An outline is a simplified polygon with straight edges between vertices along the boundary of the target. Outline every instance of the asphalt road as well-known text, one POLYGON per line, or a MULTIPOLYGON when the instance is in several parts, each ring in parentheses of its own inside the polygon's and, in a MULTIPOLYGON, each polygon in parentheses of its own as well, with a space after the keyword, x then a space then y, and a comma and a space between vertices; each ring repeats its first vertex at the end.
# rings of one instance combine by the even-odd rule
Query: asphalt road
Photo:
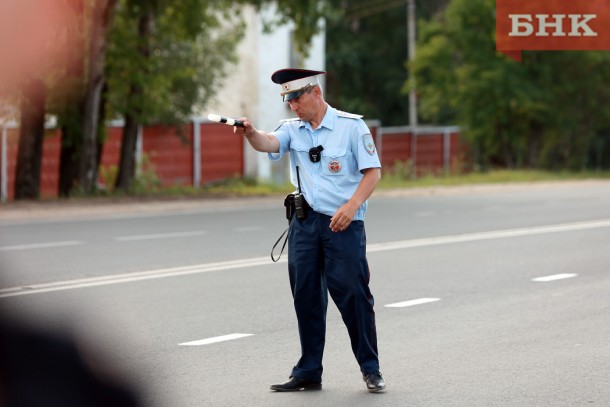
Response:
POLYGON ((372 291, 375 296, 381 367, 389 388, 382 394, 367 393, 349 346, 347 332, 333 303, 329 307, 323 390, 282 395, 268 391, 269 384, 285 381, 300 352, 288 285, 285 258, 275 265, 268 257, 272 245, 286 226, 280 201, 262 199, 216 204, 169 205, 158 212, 122 207, 65 212, 25 213, 23 217, 0 217, 0 308, 46 327, 72 332, 79 341, 136 384, 148 405, 157 406, 571 406, 610 405, 610 182, 579 182, 491 188, 464 188, 417 193, 376 194, 371 200, 366 222, 372 291))

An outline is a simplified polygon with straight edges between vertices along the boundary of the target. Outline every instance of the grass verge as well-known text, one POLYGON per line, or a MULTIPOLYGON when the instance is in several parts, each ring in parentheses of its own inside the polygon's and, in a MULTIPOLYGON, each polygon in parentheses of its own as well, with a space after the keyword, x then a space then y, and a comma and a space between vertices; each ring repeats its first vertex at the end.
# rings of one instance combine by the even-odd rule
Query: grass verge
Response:
MULTIPOLYGON (((413 179, 407 178, 399 174, 383 174, 377 189, 419 188, 445 186, 454 186, 475 184, 524 183, 547 181, 560 181, 594 179, 610 179, 610 171, 600 172, 587 171, 581 172, 554 172, 531 170, 498 170, 484 173, 480 172, 457 175, 428 175, 413 179)), ((226 196, 260 196, 290 193, 295 189, 290 183, 282 184, 271 184, 250 179, 233 178, 207 185, 199 189, 188 187, 177 187, 159 191, 159 193, 167 195, 201 195, 226 196)))

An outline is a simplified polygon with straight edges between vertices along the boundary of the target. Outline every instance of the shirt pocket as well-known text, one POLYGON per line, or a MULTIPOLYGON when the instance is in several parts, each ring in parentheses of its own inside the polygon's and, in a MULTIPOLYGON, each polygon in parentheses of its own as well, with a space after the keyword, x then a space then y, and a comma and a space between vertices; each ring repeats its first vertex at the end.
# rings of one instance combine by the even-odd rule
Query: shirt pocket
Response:
POLYGON ((305 165, 309 162, 309 150, 311 146, 304 142, 300 140, 291 142, 290 148, 297 159, 296 165, 300 164, 305 165))
POLYGON ((343 176, 350 173, 351 162, 352 160, 351 156, 346 149, 326 149, 322 151, 322 157, 321 162, 322 166, 322 170, 325 175, 338 176, 343 176))

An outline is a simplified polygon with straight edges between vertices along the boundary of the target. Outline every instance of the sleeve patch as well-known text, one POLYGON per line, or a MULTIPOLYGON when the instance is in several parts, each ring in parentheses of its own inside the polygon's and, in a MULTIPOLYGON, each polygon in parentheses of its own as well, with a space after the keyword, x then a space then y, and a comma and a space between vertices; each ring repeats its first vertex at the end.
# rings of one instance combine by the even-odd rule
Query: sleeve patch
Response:
POLYGON ((363 136, 363 142, 365 150, 371 155, 375 154, 376 149, 375 146, 373 138, 371 134, 367 134, 363 136))

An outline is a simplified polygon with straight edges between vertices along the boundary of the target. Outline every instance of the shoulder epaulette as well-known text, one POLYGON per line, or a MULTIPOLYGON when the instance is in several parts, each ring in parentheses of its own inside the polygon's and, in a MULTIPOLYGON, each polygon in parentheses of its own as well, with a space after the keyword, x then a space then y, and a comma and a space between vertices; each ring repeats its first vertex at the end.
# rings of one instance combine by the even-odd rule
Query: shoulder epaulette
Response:
POLYGON ((337 111, 337 115, 341 117, 349 118, 354 119, 360 119, 363 117, 362 115, 354 114, 338 110, 337 111))
POLYGON ((277 131, 284 123, 288 123, 297 121, 301 121, 300 120, 297 116, 296 118, 292 118, 280 120, 278 127, 273 131, 277 131))
POLYGON ((292 118, 280 120, 280 123, 284 123, 296 121, 300 121, 300 118, 296 117, 294 118, 292 118))

